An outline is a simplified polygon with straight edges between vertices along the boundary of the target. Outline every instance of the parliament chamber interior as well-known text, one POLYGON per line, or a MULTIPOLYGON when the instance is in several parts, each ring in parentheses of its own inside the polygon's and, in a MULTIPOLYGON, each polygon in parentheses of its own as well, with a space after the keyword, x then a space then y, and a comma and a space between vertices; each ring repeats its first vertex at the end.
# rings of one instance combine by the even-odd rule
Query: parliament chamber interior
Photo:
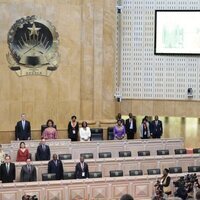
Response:
POLYGON ((0 75, 0 113, 0 162, 0 200, 108 200, 113 200, 200 199, 200 139, 199 135, 200 125, 200 27, 199 23, 200 11, 200 5, 199 0, 5 0, 0 0, 0 15, 2 19, 0 23, 0 58, 1 62, 0 75))

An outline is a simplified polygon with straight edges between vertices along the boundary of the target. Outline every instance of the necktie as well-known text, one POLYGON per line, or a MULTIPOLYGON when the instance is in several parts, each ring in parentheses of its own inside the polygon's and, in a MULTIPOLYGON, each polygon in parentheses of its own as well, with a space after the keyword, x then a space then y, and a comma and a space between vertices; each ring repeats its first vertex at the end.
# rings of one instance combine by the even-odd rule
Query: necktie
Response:
POLYGON ((27 165, 28 171, 30 174, 31 170, 31 166, 29 165, 27 165))
POLYGON ((9 172, 9 164, 6 164, 6 168, 8 174, 9 172))
POLYGON ((44 152, 46 148, 44 144, 42 146, 43 150, 44 152))
POLYGON ((81 166, 83 172, 84 170, 84 163, 81 163, 81 166))
POLYGON ((25 128, 25 121, 23 119, 22 124, 24 130, 25 128))

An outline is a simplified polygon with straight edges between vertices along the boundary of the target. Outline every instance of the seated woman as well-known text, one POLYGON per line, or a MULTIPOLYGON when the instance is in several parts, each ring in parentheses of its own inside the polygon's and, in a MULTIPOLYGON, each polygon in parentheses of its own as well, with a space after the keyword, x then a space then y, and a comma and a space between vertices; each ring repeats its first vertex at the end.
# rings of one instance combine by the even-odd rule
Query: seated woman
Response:
POLYGON ((57 139, 57 131, 54 127, 53 128, 54 124, 53 120, 49 119, 46 124, 47 125, 47 129, 46 127, 42 134, 42 137, 45 139, 57 139))
POLYGON ((20 148, 19 148, 17 153, 17 157, 16 161, 19 162, 24 162, 22 161, 26 162, 27 159, 30 158, 30 154, 28 148, 27 149, 24 142, 20 142, 20 148))
POLYGON ((169 171, 166 167, 163 171, 163 176, 161 178, 160 182, 163 187, 163 191, 166 195, 170 195, 171 193, 171 189, 170 184, 171 180, 170 176, 168 176, 169 171))
POLYGON ((68 138, 72 139, 70 140, 73 141, 77 141, 78 138, 79 124, 76 120, 76 116, 72 116, 71 119, 71 120, 68 124, 68 138))
POLYGON ((82 126, 79 131, 80 137, 80 141, 82 142, 86 141, 90 141, 91 136, 91 132, 89 126, 88 128, 87 123, 88 122, 84 121, 82 122, 82 126))
POLYGON ((125 134, 126 134, 124 125, 122 123, 121 119, 119 119, 118 118, 117 123, 114 127, 113 131, 114 135, 114 139, 117 140, 121 140, 125 138, 125 134))
POLYGON ((140 138, 143 139, 148 139, 150 137, 150 133, 149 124, 145 118, 142 120, 142 123, 140 127, 140 138))

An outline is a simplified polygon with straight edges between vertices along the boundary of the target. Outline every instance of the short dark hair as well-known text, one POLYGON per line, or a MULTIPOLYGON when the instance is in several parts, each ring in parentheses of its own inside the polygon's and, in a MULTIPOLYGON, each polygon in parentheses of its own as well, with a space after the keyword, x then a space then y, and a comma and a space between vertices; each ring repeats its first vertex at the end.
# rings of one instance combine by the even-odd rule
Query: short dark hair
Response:
POLYGON ((48 128, 48 123, 51 122, 53 127, 54 125, 54 123, 52 119, 48 119, 46 125, 48 128))
POLYGON ((200 200, 200 191, 197 191, 196 196, 196 200, 200 200))
POLYGON ((125 194, 119 199, 122 200, 134 200, 132 196, 129 194, 125 194))
POLYGON ((168 173, 169 173, 169 169, 167 168, 163 169, 168 173))
POLYGON ((24 144, 25 147, 25 142, 20 142, 20 145, 19 145, 21 149, 21 145, 24 144))
POLYGON ((88 125, 86 121, 83 121, 82 124, 82 128, 85 122, 87 128, 88 125))
POLYGON ((73 118, 77 119, 78 118, 74 115, 70 118, 73 119, 73 118))

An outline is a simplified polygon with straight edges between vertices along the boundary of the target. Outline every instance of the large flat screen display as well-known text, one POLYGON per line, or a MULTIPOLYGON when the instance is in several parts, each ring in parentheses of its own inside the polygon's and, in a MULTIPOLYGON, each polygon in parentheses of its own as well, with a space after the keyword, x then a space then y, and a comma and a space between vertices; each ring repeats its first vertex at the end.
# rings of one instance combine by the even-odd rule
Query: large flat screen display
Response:
POLYGON ((155 10, 155 34, 154 49, 154 53, 158 55, 180 55, 184 54, 185 55, 200 55, 200 10, 155 10))

